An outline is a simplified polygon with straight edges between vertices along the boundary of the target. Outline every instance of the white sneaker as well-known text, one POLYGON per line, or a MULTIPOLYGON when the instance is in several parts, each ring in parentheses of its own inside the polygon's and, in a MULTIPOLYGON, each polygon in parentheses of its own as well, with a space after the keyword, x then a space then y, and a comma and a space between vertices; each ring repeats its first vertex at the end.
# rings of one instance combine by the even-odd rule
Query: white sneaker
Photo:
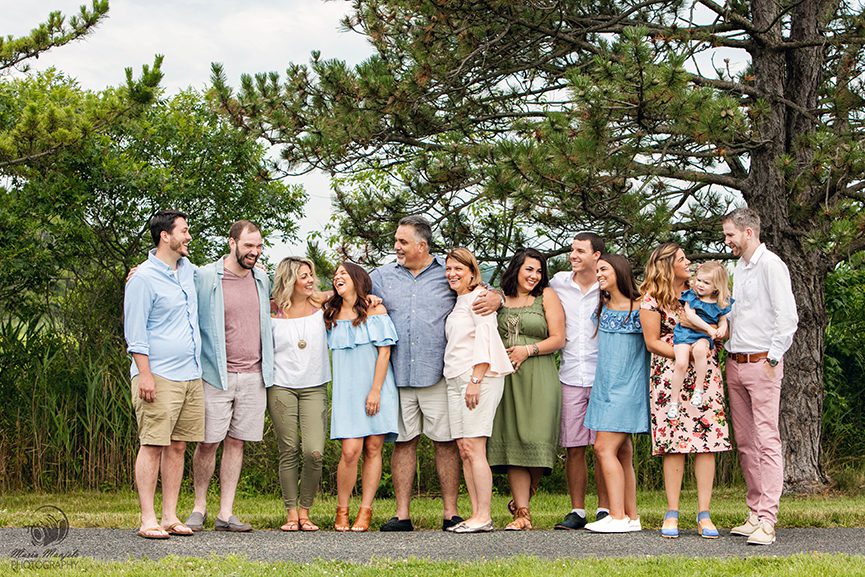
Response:
POLYGON ((770 545, 776 542, 776 536, 774 526, 767 521, 761 521, 757 529, 751 534, 747 540, 747 545, 770 545))
POLYGON ((626 533, 631 531, 630 526, 631 520, 627 517, 620 519, 615 519, 608 515, 599 521, 589 523, 584 527, 591 532, 604 533, 626 533))
POLYGON ((638 515, 637 517, 629 520, 629 532, 639 532, 642 530, 640 518, 638 515))
POLYGON ((679 415, 679 402, 673 402, 672 404, 671 402, 667 411, 666 415, 668 419, 673 420, 677 419, 679 415))
POLYGON ((748 536, 752 535, 760 525, 760 521, 756 514, 750 512, 748 517, 744 524, 734 527, 730 531, 730 535, 748 536))
POLYGON ((695 390, 692 396, 690 401, 692 405, 699 408, 703 405, 703 394, 701 390, 695 390))

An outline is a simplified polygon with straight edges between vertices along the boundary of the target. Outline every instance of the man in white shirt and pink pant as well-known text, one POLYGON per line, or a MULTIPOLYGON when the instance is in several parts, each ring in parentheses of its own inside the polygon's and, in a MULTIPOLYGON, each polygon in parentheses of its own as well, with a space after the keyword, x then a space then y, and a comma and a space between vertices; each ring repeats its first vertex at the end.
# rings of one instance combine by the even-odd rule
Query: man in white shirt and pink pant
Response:
POLYGON ((784 262, 759 241, 760 217, 750 208, 739 208, 726 215, 722 221, 725 242, 739 259, 733 275, 735 304, 730 315, 731 334, 726 346, 728 353, 726 367, 729 403, 740 462, 747 485, 746 501, 750 511, 748 518, 743 525, 731 529, 731 534, 746 536, 750 545, 769 545, 775 542, 775 526, 783 482, 783 458, 779 427, 780 390, 783 377, 783 356, 791 345, 799 321, 788 269, 784 262))

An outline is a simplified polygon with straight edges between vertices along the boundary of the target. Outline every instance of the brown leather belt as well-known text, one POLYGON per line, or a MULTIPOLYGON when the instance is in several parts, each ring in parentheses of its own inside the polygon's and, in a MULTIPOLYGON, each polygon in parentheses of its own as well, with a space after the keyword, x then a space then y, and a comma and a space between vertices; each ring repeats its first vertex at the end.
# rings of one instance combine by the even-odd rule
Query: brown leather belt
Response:
POLYGON ((752 353, 748 354, 744 353, 728 353, 727 358, 732 360, 738 363, 755 363, 763 360, 768 357, 768 352, 761 352, 757 353, 752 353))

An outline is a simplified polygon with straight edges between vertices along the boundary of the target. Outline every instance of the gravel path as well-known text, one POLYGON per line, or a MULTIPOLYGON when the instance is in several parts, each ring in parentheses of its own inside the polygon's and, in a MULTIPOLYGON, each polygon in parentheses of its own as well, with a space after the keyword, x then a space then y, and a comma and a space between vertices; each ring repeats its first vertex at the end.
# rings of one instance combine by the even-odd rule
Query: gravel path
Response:
POLYGON ((744 538, 728 536, 725 531, 719 540, 705 540, 686 530, 678 540, 662 539, 656 530, 624 535, 599 535, 581 531, 575 532, 544 530, 517 533, 500 531, 481 535, 455 535, 432 530, 398 534, 374 532, 363 534, 341 534, 330 531, 285 534, 273 531, 258 531, 248 534, 231 534, 208 531, 189 537, 174 537, 166 541, 150 541, 139 538, 130 530, 71 528, 65 539, 45 546, 32 545, 28 528, 0 529, 0 557, 86 556, 106 560, 123 560, 141 557, 156 559, 169 555, 205 557, 234 554, 261 561, 309 561, 317 559, 365 562, 375 559, 483 560, 525 555, 543 558, 648 556, 670 555, 726 557, 777 556, 808 552, 841 553, 865 555, 865 528, 801 529, 778 529, 778 543, 768 547, 746 546, 744 538))

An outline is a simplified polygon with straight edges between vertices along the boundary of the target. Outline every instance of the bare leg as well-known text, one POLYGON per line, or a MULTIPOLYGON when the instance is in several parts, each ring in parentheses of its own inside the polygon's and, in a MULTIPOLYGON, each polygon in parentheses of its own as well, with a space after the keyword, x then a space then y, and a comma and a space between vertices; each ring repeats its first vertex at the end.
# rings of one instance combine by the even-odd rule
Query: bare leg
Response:
POLYGON ((689 368, 691 356, 691 345, 685 344, 674 345, 674 353, 675 357, 674 364, 674 372, 671 381, 671 402, 677 403, 681 402, 683 384, 689 368))
POLYGON ((449 519, 458 514, 457 502, 459 489, 460 473, 460 460, 455 441, 442 443, 434 441, 436 468, 440 483, 443 502, 443 519, 449 519))
POLYGON ((520 508, 529 507, 530 502, 531 476, 530 470, 525 467, 512 466, 508 468, 507 473, 512 494, 516 508, 520 508))
POLYGON ((477 510, 477 497, 475 487, 475 481, 473 475, 472 460, 470 439, 460 438, 456 441, 462 463, 463 475, 471 503, 472 517, 477 510))
POLYGON ((338 466, 337 477, 338 507, 348 507, 351 495, 357 480, 357 467, 359 458, 363 448, 363 438, 352 438, 350 439, 342 439, 342 448, 341 457, 338 466))
POLYGON ((363 462, 361 476, 362 496, 361 507, 366 507, 371 508, 381 481, 382 469, 382 448, 384 440, 384 435, 372 435, 365 438, 363 442, 363 462))
POLYGON ((701 396, 705 391, 705 383, 708 367, 708 361, 709 343, 706 339, 701 339, 693 344, 691 350, 694 362, 695 372, 696 376, 695 381, 695 391, 700 391, 701 396))
POLYGON ((219 518, 226 521, 233 515, 233 505, 243 462, 244 442, 228 435, 224 440, 222 456, 220 466, 220 507, 219 518))
POLYGON ((162 502, 162 523, 166 526, 179 522, 176 511, 180 488, 182 482, 184 467, 185 441, 171 441, 170 445, 162 449, 161 476, 163 497, 162 502))
POLYGON ((486 436, 462 439, 467 442, 467 468, 471 470, 475 497, 473 501, 472 517, 466 522, 471 526, 478 526, 483 525, 491 521, 492 473, 486 457, 486 436))
POLYGON ((566 475, 571 505, 573 509, 585 509, 585 499, 587 480, 587 468, 585 455, 586 451, 586 447, 567 447, 566 471, 566 475))
POLYGON ((594 473, 596 484, 598 499, 598 508, 609 509, 609 499, 605 482, 603 476, 602 471, 595 453, 595 462, 594 473))
POLYGON ((628 437, 627 433, 605 432, 598 432, 596 442, 594 446, 602 471, 608 494, 610 517, 614 519, 620 520, 625 518, 625 473, 618 456, 619 450, 628 437))
POLYGON ((391 461, 392 477, 397 508, 396 515, 399 519, 410 519, 410 501, 413 488, 416 465, 416 449, 419 440, 419 436, 409 441, 395 443, 391 461))
MULTIPOLYGON (((684 470, 685 454, 668 454, 663 457, 664 484, 668 511, 678 511, 680 506, 680 495, 684 470)), ((678 524, 678 520, 674 518, 669 518, 664 521, 664 528, 675 528, 678 524)))
POLYGON ((637 506, 635 471, 633 465, 633 448, 631 436, 627 435, 624 441, 618 451, 617 456, 622 468, 624 475, 624 506, 625 514, 631 519, 638 519, 637 506))
MULTIPOLYGON (((715 471, 715 457, 714 453, 699 453, 695 455, 695 473, 698 497, 698 512, 706 511, 710 511, 715 471)), ((702 527, 714 529, 714 524, 709 520, 701 522, 702 527)))
POLYGON ((219 443, 198 443, 193 456, 193 472, 194 500, 193 511, 203 514, 207 511, 207 505, 206 501, 209 484, 214 472, 216 459, 216 454, 219 443))
POLYGON ((135 464, 135 479, 141 513, 141 524, 140 529, 145 530, 159 526, 155 513, 154 504, 156 487, 159 474, 160 464, 163 446, 141 445, 139 449, 135 464))

